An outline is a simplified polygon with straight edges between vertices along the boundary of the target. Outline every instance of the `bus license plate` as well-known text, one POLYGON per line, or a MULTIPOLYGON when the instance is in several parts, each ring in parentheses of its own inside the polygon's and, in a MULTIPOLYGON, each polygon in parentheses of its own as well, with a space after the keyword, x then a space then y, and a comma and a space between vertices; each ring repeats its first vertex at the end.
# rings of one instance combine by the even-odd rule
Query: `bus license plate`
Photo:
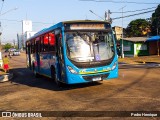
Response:
POLYGON ((101 77, 97 77, 92 79, 94 81, 98 81, 102 80, 101 77))

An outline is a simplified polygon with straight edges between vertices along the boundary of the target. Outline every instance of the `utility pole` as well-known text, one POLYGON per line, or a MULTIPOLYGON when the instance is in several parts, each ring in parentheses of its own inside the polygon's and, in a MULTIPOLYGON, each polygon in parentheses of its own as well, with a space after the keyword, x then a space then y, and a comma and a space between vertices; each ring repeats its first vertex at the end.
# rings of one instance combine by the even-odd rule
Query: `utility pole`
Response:
MULTIPOLYGON (((157 46, 158 52, 157 50, 158 53, 158 57, 159 55, 159 51, 160 53, 159 46, 159 38, 157 41, 157 46)), ((159 29, 158 31, 159 24, 159 20, 157 22, 157 37, 159 34, 159 29)), ((159 19, 159 17, 157 18, 159 19)))
MULTIPOLYGON (((1 38, 2 32, 0 30, 0 55, 1 53, 2 46, 1 43, 1 38)), ((1 14, 4 2, 4 0, 1 1, 3 2, 0 10, 0 16, 3 15, 1 14)), ((1 27, 1 21, 0 23, 0 29, 1 27)))
POLYGON ((110 11, 109 9, 107 12, 105 10, 105 21, 107 21, 111 23, 112 23, 112 21, 110 17, 111 12, 110 11))
POLYGON ((121 37, 122 40, 121 53, 122 54, 121 57, 124 58, 124 49, 123 36, 124 38, 123 33, 123 9, 127 6, 125 6, 121 8, 122 10, 122 39, 121 37))
POLYGON ((0 32, 0 53, 2 48, 1 43, 1 38, 2 32, 0 32))
MULTIPOLYGON (((3 13, 2 14, 3 3, 4 5, 4 0, 1 1, 3 1, 2 6, 0 12, 0 17, 3 15, 8 14, 6 13, 10 12, 14 10, 17 10, 19 8, 14 8, 7 11, 3 13)), ((1 45, 1 41, 2 29, 1 29, 0 34, 0 51, 1 53, 2 46, 1 45)), ((1 27, 2 28, 2 24, 0 20, 0 29, 1 27)))
MULTIPOLYGON (((3 64, 2 57, 2 52, 1 51, 2 47, 1 42, 1 38, 2 32, 0 30, 0 66, 1 68, 3 64)), ((0 10, 0 15, 1 17, 2 7, 3 9, 4 0, 1 1, 3 2, 0 10)), ((1 27, 1 21, 0 23, 0 29, 1 27)))
POLYGON ((105 16, 105 22, 107 20, 108 14, 105 10, 105 14, 104 18, 105 16))
POLYGON ((13 39, 13 45, 15 49, 15 39, 13 39))

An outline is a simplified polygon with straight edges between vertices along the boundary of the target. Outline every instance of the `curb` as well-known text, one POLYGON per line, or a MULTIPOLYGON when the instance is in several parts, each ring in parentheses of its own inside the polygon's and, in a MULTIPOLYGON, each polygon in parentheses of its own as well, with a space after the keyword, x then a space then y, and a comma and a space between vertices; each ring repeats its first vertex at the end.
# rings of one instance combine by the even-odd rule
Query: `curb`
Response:
POLYGON ((13 78, 13 73, 8 73, 10 74, 7 74, 0 76, 0 84, 2 82, 6 82, 13 78))

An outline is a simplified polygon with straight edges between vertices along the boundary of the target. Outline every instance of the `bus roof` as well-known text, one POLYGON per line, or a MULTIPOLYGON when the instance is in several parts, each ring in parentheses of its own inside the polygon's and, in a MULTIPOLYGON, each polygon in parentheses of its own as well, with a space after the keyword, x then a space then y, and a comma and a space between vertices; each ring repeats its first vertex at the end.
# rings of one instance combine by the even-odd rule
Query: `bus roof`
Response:
POLYGON ((74 20, 72 21, 64 21, 63 24, 77 23, 109 23, 110 25, 110 23, 106 21, 94 20, 74 20))
POLYGON ((44 29, 38 32, 33 36, 26 41, 28 41, 37 37, 51 31, 54 29, 59 28, 57 27, 61 27, 65 24, 78 23, 105 23, 110 24, 110 23, 106 21, 94 20, 73 20, 71 21, 66 21, 60 22, 48 28, 44 28, 44 29))

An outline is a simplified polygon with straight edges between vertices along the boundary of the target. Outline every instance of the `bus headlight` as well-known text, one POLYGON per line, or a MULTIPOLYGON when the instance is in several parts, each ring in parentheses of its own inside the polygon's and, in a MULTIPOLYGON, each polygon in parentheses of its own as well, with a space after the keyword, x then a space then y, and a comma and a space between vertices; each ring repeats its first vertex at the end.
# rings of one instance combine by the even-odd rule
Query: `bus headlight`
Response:
POLYGON ((74 74, 78 74, 72 67, 68 66, 67 66, 70 72, 74 74))
POLYGON ((117 65, 117 60, 113 65, 111 70, 114 70, 115 69, 117 65))

